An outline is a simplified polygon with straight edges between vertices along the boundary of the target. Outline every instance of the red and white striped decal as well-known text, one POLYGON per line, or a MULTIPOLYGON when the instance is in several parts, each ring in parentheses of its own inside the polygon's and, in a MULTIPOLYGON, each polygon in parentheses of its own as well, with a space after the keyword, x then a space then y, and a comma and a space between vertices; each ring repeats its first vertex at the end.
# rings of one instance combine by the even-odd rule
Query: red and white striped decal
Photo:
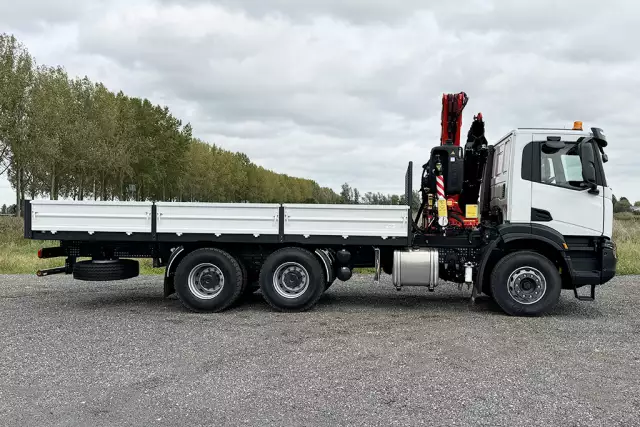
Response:
POLYGON ((436 178, 437 191, 437 195, 438 199, 444 199, 445 197, 445 192, 443 176, 441 175, 437 175, 436 178))

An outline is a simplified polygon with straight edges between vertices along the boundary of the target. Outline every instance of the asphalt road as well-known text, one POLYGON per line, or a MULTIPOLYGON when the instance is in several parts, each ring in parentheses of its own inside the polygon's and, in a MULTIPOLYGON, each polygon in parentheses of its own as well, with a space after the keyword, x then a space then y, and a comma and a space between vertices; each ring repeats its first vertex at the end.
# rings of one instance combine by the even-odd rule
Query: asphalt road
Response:
POLYGON ((184 310, 175 298, 162 299, 161 278, 149 277, 114 283, 90 284, 63 277, 0 276, 0 426, 241 425, 382 425, 591 426, 640 425, 640 277, 617 278, 601 289, 595 302, 579 302, 566 292, 552 314, 538 318, 513 318, 503 315, 486 297, 470 305, 467 291, 459 292, 455 286, 441 286, 433 294, 417 287, 396 292, 388 281, 374 285, 369 276, 357 276, 347 284, 336 283, 312 312, 285 315, 271 311, 258 295, 240 307, 220 314, 193 314, 184 310))

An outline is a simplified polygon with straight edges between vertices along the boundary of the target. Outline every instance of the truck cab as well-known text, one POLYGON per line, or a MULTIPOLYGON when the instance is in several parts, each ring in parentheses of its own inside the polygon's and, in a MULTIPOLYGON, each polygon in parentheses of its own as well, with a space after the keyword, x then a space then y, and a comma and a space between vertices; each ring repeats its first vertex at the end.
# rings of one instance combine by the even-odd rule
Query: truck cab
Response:
POLYGON ((572 130, 556 129, 533 129, 521 128, 508 133, 493 146, 495 150, 491 174, 491 208, 505 223, 518 224, 534 223, 544 225, 564 236, 586 237, 593 236, 612 237, 613 215, 612 189, 607 186, 600 149, 591 132, 586 132, 581 129, 572 130), (594 161, 595 173, 594 186, 586 186, 583 176, 584 170, 581 160, 581 150, 590 150, 594 161))
POLYGON ((612 239, 613 229, 613 211, 612 190, 607 184, 603 164, 608 159, 602 148, 608 144, 601 129, 592 128, 591 132, 583 130, 580 123, 576 122, 573 129, 556 129, 518 128, 508 133, 495 144, 487 166, 490 170, 489 195, 489 216, 498 227, 503 241, 507 240, 507 252, 510 245, 523 249, 530 248, 544 254, 555 262, 561 274, 563 289, 573 289, 578 299, 594 299, 596 285, 604 284, 615 275, 616 260, 615 245, 612 239), (584 286, 591 286, 590 296, 579 295, 578 289, 584 286))

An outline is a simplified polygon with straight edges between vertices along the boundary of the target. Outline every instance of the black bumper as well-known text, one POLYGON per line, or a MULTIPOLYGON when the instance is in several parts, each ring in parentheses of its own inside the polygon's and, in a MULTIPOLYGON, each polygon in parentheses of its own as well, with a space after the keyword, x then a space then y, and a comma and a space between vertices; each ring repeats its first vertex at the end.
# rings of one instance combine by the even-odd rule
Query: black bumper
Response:
POLYGON ((617 256, 615 244, 612 240, 605 239, 602 244, 600 254, 602 268, 601 271, 600 284, 604 284, 610 280, 615 276, 617 263, 617 256))
POLYGON ((617 261, 616 248, 614 243, 606 237, 595 244, 590 250, 577 252, 571 251, 567 253, 568 257, 567 263, 570 267, 572 282, 572 287, 576 288, 588 285, 600 285, 608 282, 615 276, 617 261))

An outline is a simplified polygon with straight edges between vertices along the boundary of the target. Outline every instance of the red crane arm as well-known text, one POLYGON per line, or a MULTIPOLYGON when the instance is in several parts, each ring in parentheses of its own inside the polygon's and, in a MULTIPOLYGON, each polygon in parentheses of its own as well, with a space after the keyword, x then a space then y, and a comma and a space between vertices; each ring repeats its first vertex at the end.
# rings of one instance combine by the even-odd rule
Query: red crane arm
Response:
POLYGON ((441 135, 441 145, 449 145, 460 146, 460 133, 462 122, 462 112, 468 101, 468 96, 463 92, 456 94, 443 94, 442 103, 443 102, 441 124, 442 128, 441 135))

